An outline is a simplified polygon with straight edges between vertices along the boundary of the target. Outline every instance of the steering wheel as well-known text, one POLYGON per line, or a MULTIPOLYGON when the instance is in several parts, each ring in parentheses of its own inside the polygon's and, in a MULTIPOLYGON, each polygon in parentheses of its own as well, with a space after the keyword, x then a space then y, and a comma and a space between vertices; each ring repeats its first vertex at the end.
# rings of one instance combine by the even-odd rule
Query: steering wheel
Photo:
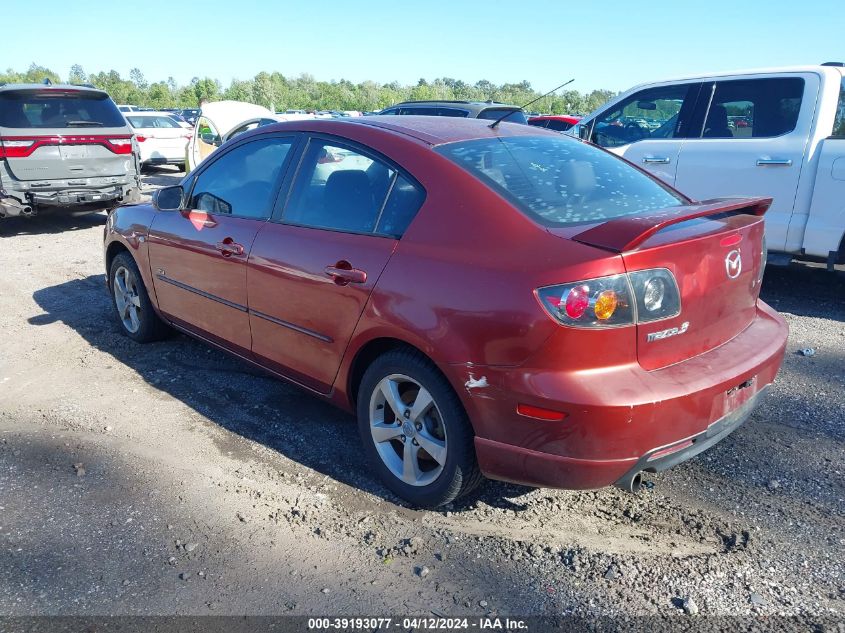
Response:
POLYGON ((629 141, 634 141, 646 138, 650 133, 637 123, 632 121, 626 122, 623 129, 629 141))

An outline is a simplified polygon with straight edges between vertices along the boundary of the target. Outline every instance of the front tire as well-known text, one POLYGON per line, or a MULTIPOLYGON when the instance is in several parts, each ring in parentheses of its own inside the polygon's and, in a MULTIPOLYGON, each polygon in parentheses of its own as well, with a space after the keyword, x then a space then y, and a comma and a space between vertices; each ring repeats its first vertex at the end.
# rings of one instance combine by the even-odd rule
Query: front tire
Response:
POLYGON ((109 282, 114 310, 123 333, 137 342, 144 343, 162 339, 169 333, 169 328, 158 316, 155 312, 136 263, 129 253, 124 252, 117 255, 112 262, 109 272, 109 282))
POLYGON ((483 479, 477 464, 474 449, 474 434, 462 404, 446 379, 427 358, 413 350, 402 349, 388 352, 377 358, 365 372, 358 393, 357 409, 360 434, 366 453, 388 489, 415 506, 432 508, 446 504, 477 487, 483 479))

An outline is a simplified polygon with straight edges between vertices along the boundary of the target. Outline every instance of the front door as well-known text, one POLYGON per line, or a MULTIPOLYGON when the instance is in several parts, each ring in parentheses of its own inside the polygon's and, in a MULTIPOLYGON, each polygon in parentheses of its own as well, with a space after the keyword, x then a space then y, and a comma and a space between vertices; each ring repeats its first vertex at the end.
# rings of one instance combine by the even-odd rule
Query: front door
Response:
POLYGON ((422 202, 422 190, 396 169, 364 149, 321 138, 311 138, 280 222, 269 221, 259 233, 250 255, 248 281, 250 315, 254 357, 262 364, 312 389, 325 393, 330 391, 348 343, 381 273, 398 243, 398 239, 422 202))
POLYGON ((197 175, 184 209, 177 212, 159 212, 154 219, 149 233, 149 257, 159 309, 176 323, 246 356, 250 354, 251 341, 247 303, 246 262, 256 235, 270 215, 293 142, 292 138, 268 137, 238 145, 213 160, 197 175))
POLYGON ((681 150, 675 186, 685 194, 699 200, 719 197, 742 196, 764 196, 773 198, 773 203, 765 218, 767 243, 770 250, 799 250, 801 234, 793 244, 788 243, 787 235, 815 110, 815 98, 802 99, 805 92, 816 94, 818 90, 818 79, 814 74, 719 81, 704 88, 700 102, 706 110, 703 127, 697 138, 687 140, 681 150))
POLYGON ((640 91, 613 105, 597 116, 591 124, 591 141, 625 158, 670 185, 675 183, 678 156, 684 141, 700 86, 697 82, 650 88, 640 91))
POLYGON ((210 120, 204 116, 200 116, 196 124, 193 137, 190 143, 190 161, 195 169, 199 164, 219 147, 222 142, 221 138, 221 134, 210 120))

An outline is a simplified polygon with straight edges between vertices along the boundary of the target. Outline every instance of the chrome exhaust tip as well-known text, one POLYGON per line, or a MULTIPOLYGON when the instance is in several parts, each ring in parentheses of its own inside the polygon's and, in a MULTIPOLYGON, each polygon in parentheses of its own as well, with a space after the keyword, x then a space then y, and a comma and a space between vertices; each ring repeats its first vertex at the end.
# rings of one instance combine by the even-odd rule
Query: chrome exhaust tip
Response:
POLYGON ((642 470, 631 475, 627 475, 618 481, 615 486, 631 493, 636 494, 641 490, 642 484, 642 470))

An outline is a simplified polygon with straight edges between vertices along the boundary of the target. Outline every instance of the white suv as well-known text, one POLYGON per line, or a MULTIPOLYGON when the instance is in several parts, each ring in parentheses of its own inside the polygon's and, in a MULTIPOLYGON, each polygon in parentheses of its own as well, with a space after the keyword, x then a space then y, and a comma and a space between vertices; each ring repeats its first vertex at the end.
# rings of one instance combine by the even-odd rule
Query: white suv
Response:
POLYGON ((831 269, 836 262, 845 264, 845 69, 839 62, 814 66, 719 73, 640 85, 625 92, 581 120, 571 133, 596 143, 642 167, 694 199, 736 196, 770 196, 775 200, 766 216, 766 233, 769 251, 784 254, 776 259, 788 261, 791 257, 822 258, 831 269))

